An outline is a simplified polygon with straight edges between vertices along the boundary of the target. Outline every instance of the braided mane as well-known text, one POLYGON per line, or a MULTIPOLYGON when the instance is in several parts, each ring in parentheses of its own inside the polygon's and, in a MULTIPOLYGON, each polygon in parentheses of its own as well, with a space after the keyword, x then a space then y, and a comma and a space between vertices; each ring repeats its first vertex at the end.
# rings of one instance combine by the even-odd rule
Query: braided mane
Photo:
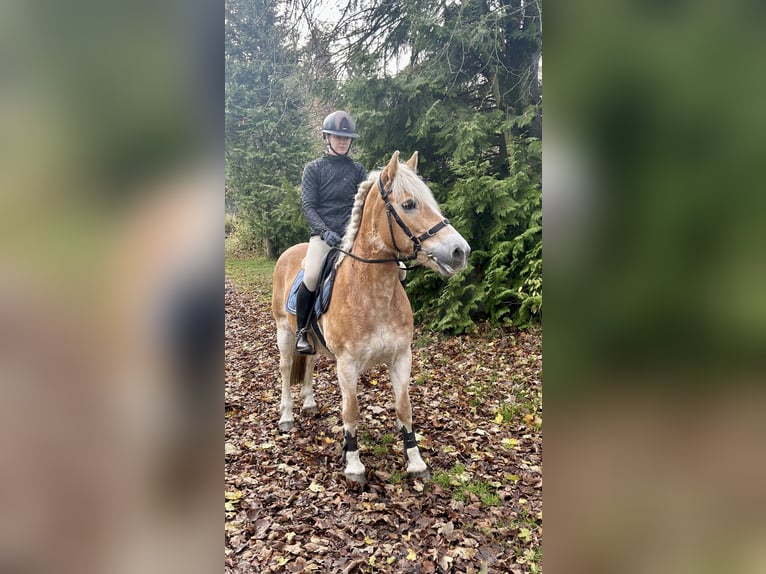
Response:
MULTIPOLYGON (((353 205, 349 222, 347 225, 343 239, 340 248, 344 251, 351 251, 355 239, 358 233, 361 224, 365 201, 368 193, 375 183, 381 171, 377 171, 369 174, 368 179, 360 184, 353 205)), ((336 269, 345 257, 345 253, 340 252, 335 264, 336 269)))

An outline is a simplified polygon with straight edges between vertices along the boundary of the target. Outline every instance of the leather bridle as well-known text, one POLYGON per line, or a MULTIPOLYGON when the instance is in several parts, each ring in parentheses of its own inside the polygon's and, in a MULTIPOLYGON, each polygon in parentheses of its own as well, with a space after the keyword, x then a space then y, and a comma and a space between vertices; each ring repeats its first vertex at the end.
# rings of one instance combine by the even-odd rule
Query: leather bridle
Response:
POLYGON ((386 208, 386 214, 390 233, 394 248, 399 256, 401 252, 396 242, 393 229, 392 218, 413 243, 414 249, 414 254, 405 258, 401 258, 398 260, 407 261, 417 258, 417 253, 422 249, 422 242, 433 236, 439 231, 450 224, 449 220, 445 218, 435 225, 419 236, 415 236, 406 224, 401 218, 394 207, 389 200, 391 189, 385 190, 382 180, 381 174, 378 179, 378 185, 381 196, 386 208))
POLYGON ((422 242, 433 236, 442 229, 450 224, 449 220, 445 218, 422 234, 416 237, 401 218, 389 200, 391 190, 386 190, 383 185, 381 176, 380 174, 377 182, 381 197, 386 207, 386 214, 390 233, 394 248, 396 249, 396 257, 389 258, 373 259, 364 258, 337 247, 332 248, 356 260, 366 263, 376 263, 403 262, 415 260, 418 252, 422 249, 422 242), (413 254, 408 256, 402 256, 399 248, 396 242, 393 228, 392 217, 407 236, 413 243, 414 249, 413 254))

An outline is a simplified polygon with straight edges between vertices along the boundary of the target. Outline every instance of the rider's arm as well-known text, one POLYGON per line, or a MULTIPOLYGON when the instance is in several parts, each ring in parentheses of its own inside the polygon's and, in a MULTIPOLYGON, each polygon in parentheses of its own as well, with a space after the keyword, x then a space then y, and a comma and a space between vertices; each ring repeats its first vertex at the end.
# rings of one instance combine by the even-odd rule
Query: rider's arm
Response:
POLYGON ((311 229, 312 235, 321 234, 327 227, 317 211, 317 206, 319 202, 319 190, 320 186, 318 170, 316 164, 310 163, 304 169, 301 186, 302 198, 302 210, 311 229))

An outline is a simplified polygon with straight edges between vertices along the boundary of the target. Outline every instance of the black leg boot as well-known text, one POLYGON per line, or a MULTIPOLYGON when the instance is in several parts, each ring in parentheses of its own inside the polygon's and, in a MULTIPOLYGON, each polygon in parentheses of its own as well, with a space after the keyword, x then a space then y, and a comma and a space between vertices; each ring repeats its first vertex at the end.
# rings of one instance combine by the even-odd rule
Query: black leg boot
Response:
POLYGON ((305 284, 303 282, 298 289, 296 299, 296 316, 297 326, 296 353, 300 355, 311 355, 315 354, 315 350, 308 338, 307 333, 308 323, 314 301, 314 292, 309 291, 305 284))

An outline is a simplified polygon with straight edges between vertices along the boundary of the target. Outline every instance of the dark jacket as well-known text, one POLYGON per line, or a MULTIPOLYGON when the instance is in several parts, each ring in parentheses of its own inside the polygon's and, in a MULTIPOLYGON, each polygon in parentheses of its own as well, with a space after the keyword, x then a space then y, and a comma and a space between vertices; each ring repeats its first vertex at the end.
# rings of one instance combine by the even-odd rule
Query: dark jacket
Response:
POLYGON ((305 165, 302 178, 302 206, 304 214, 311 228, 311 235, 319 235, 326 229, 332 230, 342 236, 349 220, 355 197, 359 184, 367 178, 366 170, 362 165, 346 157, 326 155, 305 165))

